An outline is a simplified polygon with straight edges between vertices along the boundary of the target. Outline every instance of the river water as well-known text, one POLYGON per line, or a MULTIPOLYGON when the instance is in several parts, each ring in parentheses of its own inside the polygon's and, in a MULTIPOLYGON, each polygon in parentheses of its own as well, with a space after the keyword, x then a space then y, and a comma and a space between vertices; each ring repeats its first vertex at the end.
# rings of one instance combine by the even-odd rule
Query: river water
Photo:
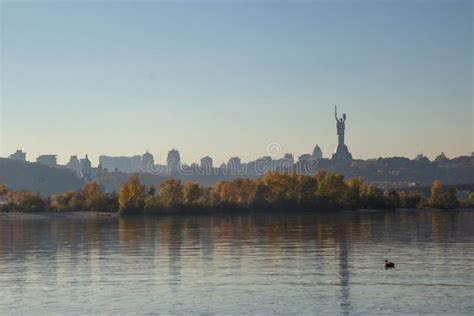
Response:
POLYGON ((0 215, 0 314, 144 314, 148 313, 171 314, 392 314, 474 314, 474 211, 358 211, 309 214, 248 215, 220 216, 178 216, 123 218, 100 216, 58 215, 0 215), (395 262, 397 268, 386 270, 383 263, 386 258, 395 262))

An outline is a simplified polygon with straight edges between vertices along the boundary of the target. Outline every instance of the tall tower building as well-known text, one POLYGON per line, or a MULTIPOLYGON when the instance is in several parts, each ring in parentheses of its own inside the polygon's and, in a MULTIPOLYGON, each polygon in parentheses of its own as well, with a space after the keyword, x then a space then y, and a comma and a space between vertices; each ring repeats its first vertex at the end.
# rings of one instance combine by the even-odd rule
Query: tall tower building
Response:
POLYGON ((201 158, 200 162, 200 166, 201 170, 208 174, 210 173, 213 167, 213 160, 211 157, 207 156, 202 158, 201 158))
POLYGON ((153 155, 148 152, 148 149, 142 156, 142 169, 141 171, 145 173, 151 173, 154 163, 154 159, 153 155))
POLYGON ((167 170, 168 174, 173 174, 178 172, 178 171, 181 167, 181 163, 179 151, 173 148, 173 149, 168 152, 167 161, 167 170))
POLYGON ((85 158, 80 160, 81 174, 81 178, 82 178, 87 181, 91 180, 92 178, 92 168, 90 160, 88 159, 88 155, 86 154, 85 158))
POLYGON ((234 175, 238 173, 241 169, 241 159, 238 157, 233 157, 229 159, 227 166, 227 168, 231 175, 234 175))
POLYGON ((69 170, 73 171, 76 176, 79 177, 81 176, 81 169, 80 162, 75 154, 74 156, 70 156, 70 159, 66 166, 69 170))

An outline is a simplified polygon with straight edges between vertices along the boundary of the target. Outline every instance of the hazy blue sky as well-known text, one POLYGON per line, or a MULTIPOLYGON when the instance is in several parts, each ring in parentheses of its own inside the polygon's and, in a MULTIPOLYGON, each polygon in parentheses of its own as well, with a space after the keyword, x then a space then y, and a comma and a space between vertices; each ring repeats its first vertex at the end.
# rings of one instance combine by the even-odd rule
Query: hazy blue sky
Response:
POLYGON ((355 158, 369 158, 383 156, 414 156, 421 151, 432 158, 443 150, 450 157, 473 152, 473 12, 472 1, 308 1, 292 3, 283 1, 177 2, 59 1, 1 2, 1 86, 2 90, 1 155, 6 156, 19 147, 28 153, 27 159, 34 160, 38 154, 57 153, 61 162, 66 162, 71 154, 88 155, 96 162, 99 154, 120 155, 142 154, 147 148, 161 161, 173 145, 180 150, 184 162, 193 162, 209 154, 219 162, 238 154, 245 160, 265 155, 267 143, 278 141, 284 151, 299 155, 310 151, 318 143, 327 157, 333 152, 337 143, 333 103, 339 104, 340 112, 347 112, 346 141, 355 158))

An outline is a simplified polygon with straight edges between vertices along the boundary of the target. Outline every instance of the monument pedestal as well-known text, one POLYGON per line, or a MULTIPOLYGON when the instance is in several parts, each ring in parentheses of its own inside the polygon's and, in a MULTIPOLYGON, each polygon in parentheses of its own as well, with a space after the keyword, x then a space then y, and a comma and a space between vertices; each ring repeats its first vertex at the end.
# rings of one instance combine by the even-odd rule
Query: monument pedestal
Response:
POLYGON ((352 161, 352 155, 345 144, 339 144, 337 147, 336 152, 333 154, 332 159, 334 160, 349 161, 347 162, 352 161))

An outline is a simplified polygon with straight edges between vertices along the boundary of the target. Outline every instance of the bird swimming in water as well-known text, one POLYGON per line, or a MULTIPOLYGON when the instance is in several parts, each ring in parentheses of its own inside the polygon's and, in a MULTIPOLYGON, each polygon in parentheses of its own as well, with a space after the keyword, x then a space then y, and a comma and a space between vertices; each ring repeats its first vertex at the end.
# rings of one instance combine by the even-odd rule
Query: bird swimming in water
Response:
POLYGON ((392 262, 387 261, 389 260, 385 260, 385 268, 395 268, 395 264, 392 262))

